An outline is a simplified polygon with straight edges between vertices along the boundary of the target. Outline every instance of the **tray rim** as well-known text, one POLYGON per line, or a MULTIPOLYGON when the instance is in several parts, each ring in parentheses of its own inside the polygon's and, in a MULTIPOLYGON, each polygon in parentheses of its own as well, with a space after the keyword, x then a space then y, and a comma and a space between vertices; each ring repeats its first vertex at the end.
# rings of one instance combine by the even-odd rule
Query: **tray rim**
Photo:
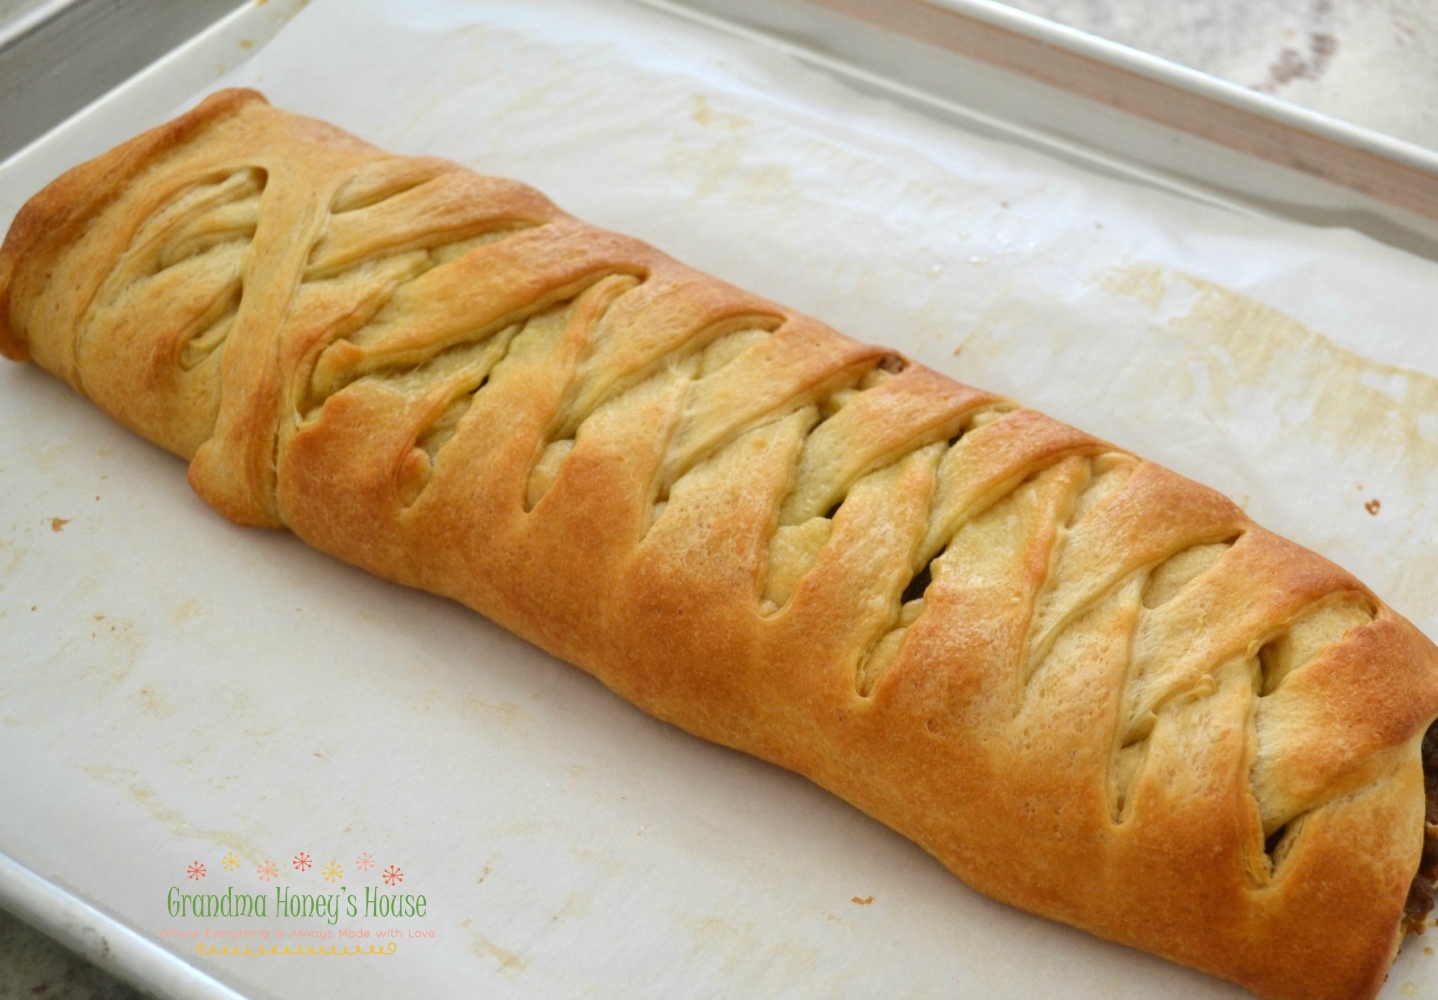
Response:
POLYGON ((161 1000, 245 1000, 244 996, 70 891, 0 852, 0 903, 9 912, 60 943, 84 959, 129 982, 155 994, 161 1000))
MULTIPOLYGON (((1038 16, 993 0, 886 0, 896 6, 919 4, 980 21, 996 28, 1100 62, 1110 64, 1178 91, 1183 91, 1269 121, 1368 152, 1438 178, 1438 151, 1232 82, 1143 51, 1038 16)), ((857 0, 813 0, 826 5, 853 3, 857 0)))
POLYGON ((815 65, 910 104, 926 105, 1068 159, 1238 212, 1318 226, 1349 228, 1423 258, 1438 259, 1438 151, 1280 99, 1011 7, 994 0, 630 0, 669 14, 766 41, 815 65), (897 41, 934 58, 957 57, 948 78, 937 82, 890 56, 864 63, 865 34, 897 41), (1089 106, 1098 115, 1077 126, 1067 117, 1041 113, 1078 104, 1089 106), (1026 92, 993 96, 1004 82, 1022 83, 1026 92), (987 81, 975 87, 971 75, 979 68, 987 81), (796 31, 794 13, 811 21, 796 31))

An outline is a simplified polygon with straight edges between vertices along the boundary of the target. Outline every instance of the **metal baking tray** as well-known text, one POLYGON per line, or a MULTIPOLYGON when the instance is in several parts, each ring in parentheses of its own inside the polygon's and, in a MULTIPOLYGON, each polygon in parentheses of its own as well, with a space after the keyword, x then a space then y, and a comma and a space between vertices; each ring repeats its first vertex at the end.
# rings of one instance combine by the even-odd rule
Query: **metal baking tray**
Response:
MULTIPOLYGON (((1349 229, 1418 257, 1438 260, 1438 154, 982 0, 633 0, 714 33, 745 36, 863 91, 970 131, 1042 152, 1093 173, 1153 188, 1249 217, 1349 229)), ((0 219, 7 224, 23 198, 50 180, 58 168, 97 154, 154 122, 158 109, 171 109, 265 46, 303 6, 302 0, 245 3, 113 87, 94 73, 89 85, 105 92, 0 163, 0 219)), ((118 975, 164 998, 239 997, 232 984, 114 912, 83 878, 35 872, 0 853, 0 903, 118 975)), ((0 82, 19 67, 46 64, 47 46, 78 46, 65 57, 77 67, 105 48, 104 22, 83 15, 107 4, 51 4, 45 12, 89 27, 66 34, 57 20, 33 19, 0 45, 0 82)), ((478 717, 501 725, 526 726, 514 703, 476 698, 478 717)), ((520 960, 484 935, 472 933, 465 944, 507 973, 520 960)), ((47 110, 24 93, 25 128, 36 130, 67 107, 58 97, 47 110)), ((234 5, 219 2, 166 29, 172 38, 234 5)), ((124 29, 142 33, 166 20, 166 10, 152 4, 124 29)), ((30 779, 8 772, 2 784, 15 795, 30 779)), ((117 805, 113 814, 93 817, 97 831, 126 815, 117 805)))

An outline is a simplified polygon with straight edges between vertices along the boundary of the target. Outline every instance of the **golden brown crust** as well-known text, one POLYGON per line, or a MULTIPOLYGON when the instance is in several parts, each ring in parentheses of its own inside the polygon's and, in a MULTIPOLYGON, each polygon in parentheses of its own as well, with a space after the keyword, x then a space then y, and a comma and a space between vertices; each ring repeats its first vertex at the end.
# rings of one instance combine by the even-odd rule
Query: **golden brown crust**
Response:
POLYGON ((23 331, 25 317, 12 306, 12 296, 33 297, 35 290, 23 282, 40 284, 52 279, 52 261, 75 242, 91 220, 106 208, 135 177, 174 150, 181 148, 211 123, 226 118, 249 102, 264 102, 263 96, 254 90, 232 89, 216 93, 185 115, 137 137, 95 159, 82 164, 61 176, 21 207, 0 248, 0 353, 18 362, 30 359, 23 331))
POLYGON ((0 349, 16 360, 32 355, 130 427, 191 460, 190 479, 205 500, 238 522, 288 527, 314 545, 381 575, 457 599, 595 675, 626 698, 682 728, 801 772, 923 845, 971 885, 1001 900, 1234 980, 1269 998, 1371 998, 1384 978, 1423 841, 1424 784, 1418 743, 1438 711, 1438 650, 1342 569, 1257 527, 1221 495, 1014 403, 960 384, 565 215, 535 191, 435 160, 389 156, 325 125, 272 109, 254 92, 222 92, 189 114, 66 174, 25 206, 0 252, 0 349))

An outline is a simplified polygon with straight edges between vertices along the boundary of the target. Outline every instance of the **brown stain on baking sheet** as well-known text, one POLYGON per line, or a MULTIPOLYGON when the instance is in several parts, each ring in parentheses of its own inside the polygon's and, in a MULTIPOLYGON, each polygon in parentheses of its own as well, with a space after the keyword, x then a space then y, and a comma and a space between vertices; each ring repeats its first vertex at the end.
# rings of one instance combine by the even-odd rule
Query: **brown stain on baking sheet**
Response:
POLYGON ((140 688, 137 694, 142 712, 162 719, 170 717, 174 711, 174 706, 161 697, 153 687, 147 685, 140 688))
MULTIPOLYGON (((709 974, 735 984, 742 995, 745 983, 757 983, 758 970, 763 970, 764 981, 816 983, 825 970, 820 967, 820 949, 794 940, 780 940, 768 935, 757 921, 739 918, 731 920, 719 915, 681 914, 681 924, 688 925, 693 936, 689 962, 709 974)), ((826 995, 820 986, 816 991, 818 995, 826 995)), ((758 992, 755 987, 746 992, 758 992)))
POLYGON ((596 866, 606 877, 612 880, 620 878, 625 872, 624 865, 608 852, 597 851, 591 848, 583 847, 572 849, 571 854, 575 860, 596 866))
POLYGON ((163 801, 152 787, 143 781, 137 771, 105 765, 91 765, 80 768, 88 776, 116 787, 153 819, 179 837, 205 841, 225 850, 233 851, 251 862, 268 855, 261 847, 244 836, 233 831, 207 828, 192 822, 176 809, 163 801))
POLYGON ((514 952, 496 944, 473 927, 470 918, 461 922, 460 927, 468 932, 471 940, 471 952, 480 958, 495 959, 498 963, 498 967, 501 972, 519 973, 525 970, 527 963, 514 952))
POLYGON ((706 95, 700 93, 692 94, 692 107, 691 118, 698 124, 705 126, 714 126, 727 131, 737 132, 753 124, 753 120, 745 116, 715 110, 710 104, 706 95))
POLYGON ((49 473, 55 471, 56 467, 73 453, 83 447, 79 433, 73 433, 60 440, 50 439, 28 441, 21 445, 20 449, 32 463, 32 468, 36 471, 49 473))
POLYGON ((591 896, 587 891, 577 890, 569 893, 564 903, 551 917, 551 923, 573 918, 581 919, 589 914, 591 903, 591 896))
POLYGON ((501 856, 493 852, 486 861, 478 878, 476 884, 483 884, 488 877, 493 873, 495 865, 501 856))
POLYGON ((1367 358, 1340 346, 1282 312, 1236 292, 1194 276, 1146 264, 1114 269, 1100 274, 1099 283, 1110 292, 1135 299, 1156 312, 1176 297, 1188 298, 1188 309, 1168 320, 1169 329, 1208 346, 1203 358, 1210 402, 1221 405, 1232 389, 1253 386, 1271 387, 1278 395, 1278 412, 1282 421, 1301 420, 1336 447, 1375 447, 1414 474, 1438 468, 1438 379, 1423 373, 1367 358))
POLYGON ((532 715, 517 703, 510 700, 494 701, 471 695, 458 700, 458 704, 461 709, 477 718, 499 722, 508 727, 520 726, 527 727, 532 721, 532 715))
POLYGON ((472 724, 482 726, 497 723, 509 731, 527 735, 534 717, 519 704, 509 699, 496 701, 473 695, 456 696, 454 692, 440 689, 429 689, 419 697, 419 705, 422 710, 440 709, 461 714, 472 724))
MULTIPOLYGON (((1108 292, 1143 303, 1168 334, 1186 366, 1175 377, 1188 380, 1186 395, 1206 413, 1254 419, 1256 406, 1276 418, 1275 438, 1324 457, 1337 491, 1343 468, 1380 472, 1400 494, 1361 503, 1375 526, 1387 525, 1368 542, 1373 566, 1380 566, 1387 580, 1369 579, 1399 611, 1430 627, 1438 615, 1438 595, 1430 585, 1438 575, 1438 535, 1427 499, 1438 486, 1438 379, 1426 373, 1375 360, 1345 348, 1280 311, 1241 294, 1195 276, 1143 263, 1100 272, 1096 282, 1108 292)), ((1333 533, 1361 539, 1357 523, 1328 524, 1333 533)), ((1295 495, 1294 504, 1313 504, 1313 498, 1295 495)))
POLYGON ((175 608, 171 616, 173 622, 177 625, 182 625, 195 618, 208 614, 198 597, 192 597, 187 599, 175 608))
POLYGON ((13 542, 0 536, 0 557, 8 554, 8 558, 3 568, 0 572, 7 576, 12 575, 19 565, 29 550, 13 542))
POLYGON ((756 141, 753 120, 745 116, 715 108, 705 94, 691 94, 689 119, 701 128, 677 129, 666 155, 666 167, 670 175, 688 188, 692 197, 701 201, 722 195, 753 204, 770 204, 799 197, 794 178, 782 157, 773 154, 763 141, 756 141))
POLYGON ((148 642, 148 635, 134 620, 111 614, 98 613, 91 615, 69 630, 47 662, 46 667, 53 679, 62 678, 97 695, 106 695, 133 673, 148 642))
POLYGON ((70 519, 55 517, 50 518, 50 527, 52 532, 57 533, 61 532, 68 523, 70 523, 70 519))

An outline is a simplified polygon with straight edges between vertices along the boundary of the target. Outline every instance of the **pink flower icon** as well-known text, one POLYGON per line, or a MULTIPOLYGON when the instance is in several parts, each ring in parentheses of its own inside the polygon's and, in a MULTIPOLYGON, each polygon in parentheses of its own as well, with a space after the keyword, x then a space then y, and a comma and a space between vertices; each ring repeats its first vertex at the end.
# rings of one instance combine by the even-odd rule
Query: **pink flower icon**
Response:
POLYGON ((265 861, 257 870, 257 874, 261 880, 268 882, 277 877, 278 873, 277 868, 272 861, 265 861))
POLYGON ((356 867, 362 871, 367 871, 374 866, 374 859, 369 853, 363 853, 355 860, 356 867))
POLYGON ((194 880, 198 880, 206 876, 206 867, 201 863, 196 860, 187 870, 189 879, 194 880))
POLYGON ((294 857, 292 864, 294 868, 299 871, 307 870, 311 865, 312 862, 310 856, 303 852, 301 852, 294 857))
POLYGON ((384 871, 382 877, 385 883, 391 886, 403 881, 402 871, 396 866, 392 865, 384 871))

